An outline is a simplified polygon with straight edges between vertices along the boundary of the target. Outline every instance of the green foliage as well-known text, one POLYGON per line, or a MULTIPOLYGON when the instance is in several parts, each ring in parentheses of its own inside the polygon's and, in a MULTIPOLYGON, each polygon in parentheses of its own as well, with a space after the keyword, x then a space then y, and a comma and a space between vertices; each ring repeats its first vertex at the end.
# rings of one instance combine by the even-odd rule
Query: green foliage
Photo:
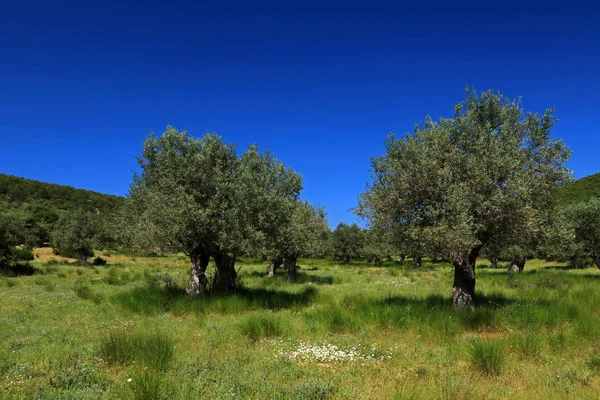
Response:
POLYGON ((335 256, 342 259, 347 263, 349 263, 351 258, 358 258, 361 256, 365 239, 365 234, 361 228, 355 223, 351 225, 342 222, 341 221, 331 235, 332 239, 332 249, 335 256))
POLYGON ((116 196, 102 194, 87 190, 78 189, 68 186, 46 183, 9 175, 0 174, 0 198, 4 198, 7 202, 20 205, 25 203, 29 204, 31 214, 35 220, 52 223, 58 219, 54 210, 84 210, 90 212, 107 212, 118 207, 123 199, 116 196))
POLYGON ((167 131, 158 138, 152 135, 145 141, 142 156, 138 159, 143 173, 135 176, 128 198, 128 216, 132 217, 130 235, 133 242, 142 248, 168 251, 173 250, 194 254, 213 252, 229 253, 235 255, 253 250, 267 237, 272 236, 283 219, 288 217, 288 203, 296 199, 301 188, 301 177, 275 159, 271 153, 261 153, 253 145, 241 157, 237 156, 234 145, 226 144, 217 134, 207 134, 199 140, 168 126, 167 131))
POLYGON ((506 354, 504 342, 497 340, 474 339, 471 343, 469 349, 472 366, 477 370, 487 375, 499 375, 505 362, 506 354))
MULTIPOLYGON (((582 202, 568 206, 563 210, 564 216, 573 230, 575 236, 572 251, 573 259, 581 259, 590 258, 600 269, 600 198, 593 198, 585 202, 582 202)), ((585 267, 585 261, 579 263, 579 267, 585 267)))
POLYGON ((468 92, 464 102, 456 105, 454 118, 435 121, 428 117, 423 124, 417 126, 413 134, 399 139, 390 134, 386 142, 386 155, 372 159, 373 169, 373 181, 367 192, 361 195, 358 213, 376 226, 394 225, 407 235, 430 244, 444 254, 455 257, 466 254, 493 238, 510 243, 517 236, 530 233, 553 206, 553 192, 557 184, 569 179, 569 171, 564 165, 570 153, 562 141, 552 139, 549 132, 554 124, 553 110, 548 110, 542 115, 524 113, 519 104, 491 91, 485 92, 479 96, 474 92, 468 92))
POLYGON ((14 261, 30 261, 34 260, 34 255, 32 250, 31 247, 27 246, 22 246, 24 247, 16 247, 11 250, 11 256, 14 261))
POLYGON ((106 229, 102 229, 98 238, 102 247, 108 247, 116 245, 118 228, 114 216, 123 203, 123 198, 70 187, 40 182, 12 176, 0 174, 0 211, 12 215, 19 220, 21 236, 20 244, 26 244, 32 246, 42 246, 50 242, 52 230, 62 214, 78 211, 90 212, 98 214, 97 222, 102 226, 110 224, 106 229))
POLYGON ((94 255, 93 248, 94 238, 97 232, 97 225, 92 215, 81 212, 75 212, 61 217, 57 222, 52 233, 52 246, 56 254, 66 257, 77 258, 86 263, 88 258, 94 255))
POLYGON ((558 185, 570 179, 570 170, 564 166, 571 153, 563 142, 551 137, 551 130, 555 122, 552 108, 541 115, 523 112, 519 101, 513 101, 491 90, 478 95, 474 90, 467 90, 466 99, 455 106, 455 118, 434 120, 428 116, 423 123, 416 126, 413 133, 397 138, 391 133, 385 143, 386 150, 383 156, 372 158, 372 181, 366 192, 360 196, 357 214, 366 219, 375 228, 392 229, 395 235, 411 245, 418 244, 429 252, 452 260, 460 279, 455 281, 454 304, 461 307, 473 305, 475 279, 474 262, 484 246, 493 242, 495 249, 515 245, 527 250, 530 245, 542 239, 555 205, 554 191, 558 185))
POLYGON ((275 240, 274 247, 279 254, 284 257, 323 257, 328 251, 328 244, 327 240, 330 233, 326 218, 326 213, 322 207, 316 207, 306 202, 296 201, 292 203, 292 208, 289 220, 286 223, 279 226, 280 231, 275 240))
POLYGON ((364 235, 364 244, 362 248, 362 255, 372 262, 381 264, 385 260, 397 254, 399 251, 398 247, 394 245, 389 231, 385 231, 380 229, 375 229, 373 228, 366 231, 364 235))
POLYGON ((586 202, 594 198, 600 198, 600 173, 598 173, 559 186, 556 192, 559 207, 562 207, 572 205, 583 202, 586 202))
POLYGON ((22 244, 23 238, 21 221, 13 215, 0 212, 0 266, 7 264, 8 262, 12 260, 12 256, 15 246, 22 244))

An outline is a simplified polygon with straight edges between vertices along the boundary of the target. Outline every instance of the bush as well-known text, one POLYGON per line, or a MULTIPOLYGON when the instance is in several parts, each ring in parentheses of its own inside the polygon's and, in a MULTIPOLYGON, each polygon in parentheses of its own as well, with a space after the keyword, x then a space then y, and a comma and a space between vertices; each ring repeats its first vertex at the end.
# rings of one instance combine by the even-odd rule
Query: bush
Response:
POLYGON ((34 260, 34 255, 32 250, 31 247, 25 246, 21 247, 15 247, 11 249, 11 256, 12 260, 17 262, 20 261, 30 261, 34 260))
POLYGON ((470 346, 470 357, 472 366, 479 371, 487 375, 499 375, 505 360, 505 347, 503 342, 491 340, 475 339, 470 346))

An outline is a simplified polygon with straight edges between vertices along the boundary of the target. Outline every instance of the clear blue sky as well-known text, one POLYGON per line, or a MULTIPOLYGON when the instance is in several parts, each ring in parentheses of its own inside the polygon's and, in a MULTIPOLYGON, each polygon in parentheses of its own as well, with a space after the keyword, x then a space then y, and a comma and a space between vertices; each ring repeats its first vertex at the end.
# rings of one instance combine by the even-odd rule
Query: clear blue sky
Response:
POLYGON ((242 149, 252 142, 267 148, 304 176, 303 198, 326 207, 331 225, 357 220, 350 211, 369 178, 370 156, 382 154, 386 132, 407 133, 428 114, 435 117, 452 115, 452 106, 463 98, 465 84, 474 85, 479 91, 494 88, 511 97, 521 96, 526 110, 541 112, 552 105, 560 122, 553 131, 575 151, 569 164, 579 178, 599 171, 600 77, 600 11, 590 2, 434 2, 270 1, 156 2, 106 1, 3 1, 0 10, 0 172, 119 195, 126 195, 143 139, 152 131, 160 134, 169 124, 198 136, 213 130, 242 149))

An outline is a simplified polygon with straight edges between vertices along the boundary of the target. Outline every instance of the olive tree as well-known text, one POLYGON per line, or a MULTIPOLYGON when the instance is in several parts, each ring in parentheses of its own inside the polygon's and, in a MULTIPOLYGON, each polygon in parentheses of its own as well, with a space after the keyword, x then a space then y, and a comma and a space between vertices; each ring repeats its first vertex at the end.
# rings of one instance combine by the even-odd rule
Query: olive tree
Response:
POLYGON ((130 188, 127 204, 128 213, 132 218, 129 238, 140 248, 184 252, 191 260, 190 281, 186 291, 191 295, 199 295, 207 289, 206 271, 210 258, 214 259, 217 269, 214 286, 225 293, 236 288, 237 277, 235 266, 236 257, 243 252, 248 252, 276 232, 276 226, 286 219, 287 204, 296 200, 301 188, 301 177, 274 158, 272 154, 259 152, 256 146, 252 146, 242 155, 238 156, 234 145, 227 144, 216 134, 210 133, 199 139, 168 126, 166 132, 158 138, 151 134, 144 143, 142 153, 138 159, 142 172, 134 175, 134 181, 130 188))
POLYGON ((93 245, 97 229, 96 222, 91 214, 81 211, 77 211, 62 216, 55 224, 51 236, 51 245, 55 253, 65 257, 78 258, 81 262, 86 263, 88 258, 94 256, 93 245))
POLYGON ((582 202, 569 206, 563 211, 568 223, 574 231, 575 238, 575 242, 581 254, 591 258, 596 266, 600 269, 600 199, 593 198, 585 202, 582 202))
POLYGON ((372 226, 396 226, 437 250, 452 262, 454 269, 453 302, 456 307, 473 307, 475 291, 475 263, 482 247, 495 238, 501 237, 510 243, 536 228, 554 205, 554 188, 560 183, 570 179, 570 171, 564 166, 571 153, 563 142, 552 137, 551 130, 555 122, 552 109, 546 110, 543 115, 524 113, 519 100, 512 101, 498 93, 488 91, 479 95, 473 90, 467 90, 465 100, 454 107, 454 118, 442 118, 436 121, 429 117, 415 127, 414 132, 397 139, 392 133, 385 142, 385 155, 372 158, 372 181, 360 198, 357 213, 368 220, 372 226))
POLYGON ((297 261, 300 256, 313 256, 323 254, 327 245, 327 237, 329 233, 329 229, 326 218, 326 213, 322 207, 316 207, 304 201, 297 201, 291 204, 290 217, 287 222, 279 226, 279 230, 272 245, 273 252, 268 272, 269 276, 273 276, 277 268, 284 262, 287 273, 287 279, 290 283, 296 281, 297 277, 297 261))
POLYGON ((397 252, 397 247, 393 245, 392 241, 390 237, 390 232, 382 229, 373 228, 366 231, 364 235, 364 243, 362 253, 367 259, 369 261, 381 265, 385 259, 391 259, 395 252, 397 252))
POLYGON ((15 246, 22 244, 24 239, 23 234, 23 230, 24 226, 21 220, 14 215, 9 213, 0 213, 0 267, 1 267, 10 262, 12 258, 12 254, 15 246))
POLYGON ((331 242, 332 240, 332 249, 335 256, 342 259, 345 264, 349 264, 352 257, 353 258, 357 258, 361 256, 363 248, 365 236, 363 231, 355 222, 351 225, 341 222, 332 233, 331 242))

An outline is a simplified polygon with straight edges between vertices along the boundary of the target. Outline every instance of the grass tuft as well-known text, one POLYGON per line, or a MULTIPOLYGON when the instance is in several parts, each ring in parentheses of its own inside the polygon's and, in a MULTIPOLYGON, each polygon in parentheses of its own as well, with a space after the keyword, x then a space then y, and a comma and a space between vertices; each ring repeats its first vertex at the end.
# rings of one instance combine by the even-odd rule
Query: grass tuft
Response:
POLYGON ((240 325, 240 329, 241 333, 252 341, 255 342, 263 338, 267 338, 279 336, 283 335, 283 325, 280 318, 272 313, 268 313, 266 314, 253 314, 247 317, 240 325))
POLYGON ((495 376, 500 374, 505 361, 505 346, 503 342, 496 340, 474 339, 469 349, 472 367, 486 375, 495 376))
POLYGON ((99 353, 100 357, 110 364, 129 364, 135 361, 143 363, 145 366, 157 371, 164 371, 168 369, 174 358, 174 340, 169 336, 159 332, 155 332, 151 334, 130 334, 119 332, 112 332, 101 340, 99 348, 99 353))

